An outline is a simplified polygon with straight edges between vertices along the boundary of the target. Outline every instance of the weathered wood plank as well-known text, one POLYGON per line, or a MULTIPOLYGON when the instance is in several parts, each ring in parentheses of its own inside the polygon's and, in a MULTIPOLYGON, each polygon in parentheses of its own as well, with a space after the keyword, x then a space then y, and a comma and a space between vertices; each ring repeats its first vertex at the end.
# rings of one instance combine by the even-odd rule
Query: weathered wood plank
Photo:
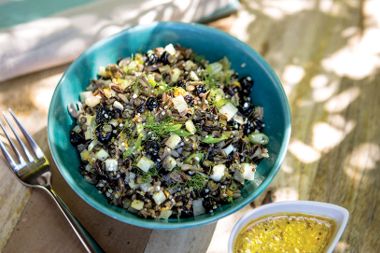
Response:
MULTIPOLYGON (((336 251, 341 252, 377 252, 380 247, 380 242, 377 238, 380 231, 380 219, 378 214, 380 201, 379 183, 380 177, 380 132, 378 131, 380 110, 379 87, 380 80, 379 65, 372 60, 379 62, 380 45, 376 42, 380 35, 379 1, 285 1, 263 0, 261 1, 243 1, 243 9, 232 22, 232 26, 228 31, 243 40, 262 53, 282 79, 292 109, 292 134, 289 151, 281 171, 272 184, 276 200, 297 199, 308 199, 334 203, 344 206, 350 211, 351 217, 348 227, 336 251)), ((222 247, 214 236, 208 252, 221 252, 222 247)), ((223 246, 228 245, 222 240, 218 240, 223 246)), ((228 218, 219 222, 227 224, 228 218)), ((217 226, 215 236, 219 231, 217 226)))
MULTIPOLYGON (((25 252, 29 250, 31 252, 42 252, 47 249, 51 252, 83 252, 83 247, 75 236, 70 227, 51 199, 44 193, 37 190, 34 190, 29 201, 24 210, 19 222, 16 226, 9 241, 4 249, 4 252, 25 252), (18 243, 22 241, 22 246, 18 243)), ((52 166, 53 179, 52 179, 53 187, 88 231, 107 252, 122 252, 126 251, 135 252, 144 252, 144 249, 150 237, 151 230, 136 227, 124 224, 106 216, 89 206, 76 195, 67 184, 59 173, 56 167, 52 166)), ((50 153, 48 152, 46 128, 37 133, 35 137, 51 161, 50 153)))
POLYGON ((183 252, 184 253, 194 253, 205 252, 207 249, 214 231, 215 229, 216 223, 215 223, 197 228, 174 230, 154 230, 151 235, 150 239, 147 245, 144 253, 154 253, 158 252, 173 253, 183 252))
MULTIPOLYGON (((51 69, 44 72, 37 73, 0 83, 0 104, 1 110, 11 107, 26 125, 28 130, 33 134, 37 131, 46 126, 46 115, 50 99, 50 95, 56 84, 65 66, 51 69)), ((22 212, 30 197, 30 190, 20 184, 10 172, 4 162, 0 159, 0 222, 1 226, 0 233, 0 251, 4 247, 16 224, 22 212)))

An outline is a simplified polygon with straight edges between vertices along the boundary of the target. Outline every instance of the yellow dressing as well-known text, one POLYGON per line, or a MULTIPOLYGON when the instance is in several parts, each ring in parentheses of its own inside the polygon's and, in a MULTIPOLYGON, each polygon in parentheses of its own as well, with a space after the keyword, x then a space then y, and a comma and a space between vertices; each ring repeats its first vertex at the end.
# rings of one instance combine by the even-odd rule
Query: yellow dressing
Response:
POLYGON ((335 222, 327 218, 295 213, 286 213, 282 214, 276 214, 259 218, 252 221, 243 228, 236 237, 234 244, 234 253, 275 253, 279 252, 284 253, 321 253, 325 252, 328 245, 335 230, 335 222))

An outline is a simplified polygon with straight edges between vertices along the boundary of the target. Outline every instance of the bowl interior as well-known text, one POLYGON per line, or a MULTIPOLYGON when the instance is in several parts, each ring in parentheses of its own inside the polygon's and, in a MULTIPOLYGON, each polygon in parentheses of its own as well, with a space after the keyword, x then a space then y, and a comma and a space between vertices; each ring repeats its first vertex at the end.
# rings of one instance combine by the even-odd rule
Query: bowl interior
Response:
POLYGON ((221 31, 200 25, 177 23, 158 23, 147 26, 139 26, 125 31, 97 43, 79 57, 67 70, 60 81, 55 91, 50 105, 48 123, 48 139, 53 157, 62 175, 75 192, 91 205, 102 212, 121 221, 134 225, 152 228, 170 228, 189 227, 212 222, 237 210, 257 197, 268 185, 277 172, 285 154, 290 134, 290 113, 288 103, 279 80, 268 64, 254 51, 245 44, 221 31), (268 148, 270 157, 258 165, 256 181, 245 185, 242 192, 242 198, 231 204, 223 206, 211 215, 206 214, 193 218, 161 220, 149 220, 141 218, 118 207, 108 204, 105 198, 97 192, 96 188, 84 180, 79 171, 79 155, 69 140, 69 133, 74 123, 67 110, 68 103, 79 101, 79 93, 87 87, 90 80, 95 78, 99 67, 115 62, 120 58, 129 56, 137 52, 144 52, 152 48, 163 46, 169 43, 179 44, 185 47, 191 48, 198 54, 203 56, 211 62, 226 57, 231 61, 232 68, 238 72, 240 76, 251 75, 255 82, 251 95, 255 105, 264 106, 264 121, 266 125, 264 132, 269 136, 270 140, 268 148))

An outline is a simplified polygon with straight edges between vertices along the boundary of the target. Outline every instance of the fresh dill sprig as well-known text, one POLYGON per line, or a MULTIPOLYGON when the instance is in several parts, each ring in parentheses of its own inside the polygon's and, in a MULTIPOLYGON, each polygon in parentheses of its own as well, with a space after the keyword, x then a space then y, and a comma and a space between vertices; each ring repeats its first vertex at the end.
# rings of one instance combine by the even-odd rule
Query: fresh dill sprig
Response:
POLYGON ((196 174, 192 176, 190 180, 186 182, 186 186, 188 187, 192 187, 195 190, 199 190, 203 189, 203 188, 206 184, 208 180, 208 178, 205 174, 201 173, 196 173, 196 174))
POLYGON ((191 135, 190 133, 186 131, 181 129, 183 125, 182 123, 176 122, 169 118, 165 118, 165 119, 159 122, 158 122, 154 119, 153 115, 148 115, 145 126, 143 126, 153 132, 159 136, 163 136, 167 135, 171 133, 175 133, 181 136, 185 137, 191 135))

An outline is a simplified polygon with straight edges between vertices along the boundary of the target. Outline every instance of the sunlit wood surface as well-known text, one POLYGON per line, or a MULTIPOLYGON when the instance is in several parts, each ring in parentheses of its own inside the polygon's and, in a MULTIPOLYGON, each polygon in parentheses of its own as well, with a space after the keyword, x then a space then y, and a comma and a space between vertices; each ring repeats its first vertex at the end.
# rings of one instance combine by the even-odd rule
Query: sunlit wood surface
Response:
MULTIPOLYGON (((375 0, 347 1, 256 0, 243 2, 241 10, 237 14, 210 24, 230 33, 249 44, 263 55, 274 68, 282 80, 291 105, 292 115, 292 135, 287 156, 280 172, 270 187, 274 201, 299 199, 324 201, 341 205, 350 210, 350 222, 335 252, 377 252, 380 248, 380 133, 379 129, 380 123, 380 1, 375 0)), ((132 227, 107 218, 85 204, 70 190, 59 174, 55 173, 54 184, 78 217, 105 249, 109 252, 195 252, 226 253, 228 235, 234 223, 250 206, 220 221, 215 225, 190 230, 158 232, 132 227)), ((46 196, 36 191, 29 191, 19 184, 0 161, 0 248, 5 252, 47 252, 81 252, 82 248, 57 210, 46 196)), ((63 66, 0 83, 0 108, 12 107, 46 150, 46 114, 53 89, 66 66, 63 66)), ((262 202, 262 195, 255 205, 262 202)))

